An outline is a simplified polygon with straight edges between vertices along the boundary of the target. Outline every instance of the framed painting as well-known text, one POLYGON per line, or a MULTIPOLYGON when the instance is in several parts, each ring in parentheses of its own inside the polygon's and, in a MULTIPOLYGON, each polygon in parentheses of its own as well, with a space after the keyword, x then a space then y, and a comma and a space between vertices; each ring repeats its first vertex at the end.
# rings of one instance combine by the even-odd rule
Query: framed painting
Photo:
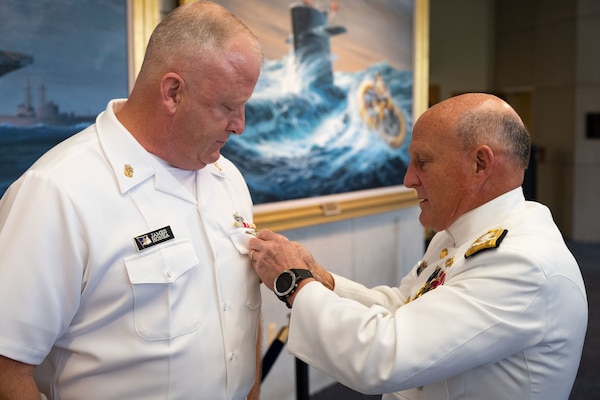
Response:
MULTIPOLYGON (((417 204, 415 193, 401 185, 408 158, 406 150, 414 120, 427 106, 428 55, 428 0, 383 0, 374 6, 369 2, 263 0, 251 3, 233 0, 220 0, 252 29, 263 43, 266 59, 255 93, 248 103, 246 133, 232 139, 223 151, 240 169, 247 179, 255 204, 255 221, 258 226, 281 230, 388 211, 417 204)), ((90 123, 92 117, 102 110, 110 98, 125 97, 141 64, 147 40, 163 14, 175 5, 190 1, 128 0, 103 0, 85 4, 68 0, 54 0, 35 7, 33 3, 11 0, 0 8, 3 21, 13 21, 0 27, 0 50, 21 58, 18 66, 0 76, 0 92, 12 94, 0 99, 0 140, 0 193, 46 149, 90 123), (58 115, 71 117, 69 124, 54 124, 54 133, 43 131, 51 124, 31 114, 28 128, 5 122, 17 117, 22 104, 34 109, 33 85, 39 85, 39 95, 58 115), (71 73, 55 79, 44 74, 63 72, 78 64, 86 64, 87 78, 71 73), (51 40, 43 54, 35 48, 51 40), (67 44, 74 36, 78 45, 67 44), (93 14, 93 24, 84 22, 93 14), (59 23, 67 15, 69 23, 59 23), (43 29, 52 29, 51 34, 45 34, 43 29)))
POLYGON ((128 3, 124 0, 99 0, 91 2, 82 2, 70 0, 35 1, 5 0, 0 7, 0 73, 0 176, 0 194, 42 154, 54 145, 92 123, 96 115, 103 110, 110 99, 128 95, 128 3))
MULTIPOLYGON (((387 211, 417 204, 416 194, 402 185, 408 159, 407 148, 415 117, 426 108, 428 89, 428 0, 339 1, 335 0, 288 1, 270 0, 247 2, 236 0, 217 0, 245 22, 261 41, 265 55, 265 62, 255 91, 246 108, 246 128, 243 135, 231 137, 222 153, 237 165, 246 179, 255 203, 255 221, 258 226, 281 230, 311 225, 387 211)), ((180 5, 192 1, 182 0, 180 5)))

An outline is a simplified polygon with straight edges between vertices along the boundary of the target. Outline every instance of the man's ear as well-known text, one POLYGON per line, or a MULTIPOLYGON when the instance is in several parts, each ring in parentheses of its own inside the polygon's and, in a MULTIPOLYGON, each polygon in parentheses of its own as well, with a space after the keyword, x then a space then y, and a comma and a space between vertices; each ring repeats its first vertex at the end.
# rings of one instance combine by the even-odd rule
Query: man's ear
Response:
POLYGON ((489 146, 485 145, 478 145, 474 150, 474 171, 473 169, 474 176, 478 177, 483 180, 488 177, 492 170, 495 160, 493 150, 489 146))
POLYGON ((169 115, 173 115, 176 111, 177 107, 181 100, 182 93, 185 83, 181 77, 175 73, 166 73, 163 77, 160 83, 161 101, 166 111, 169 115))

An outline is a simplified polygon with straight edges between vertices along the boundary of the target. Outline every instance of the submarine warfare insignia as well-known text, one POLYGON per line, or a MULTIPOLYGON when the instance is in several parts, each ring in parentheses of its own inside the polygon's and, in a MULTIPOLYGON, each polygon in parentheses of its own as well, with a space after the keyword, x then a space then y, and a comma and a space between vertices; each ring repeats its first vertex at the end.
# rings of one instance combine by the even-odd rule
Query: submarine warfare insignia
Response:
POLYGON ((508 230, 504 229, 497 229, 495 230, 491 230, 486 233, 477 239, 465 253, 464 257, 468 258, 482 251, 499 247, 502 241, 508 232, 508 230))
POLYGON ((170 225, 156 230, 134 237, 134 241, 137 247, 138 251, 140 251, 158 244, 175 238, 170 225))
POLYGON ((246 222, 242 216, 237 212, 236 211, 233 215, 234 221, 233 225, 237 228, 244 228, 247 230, 244 232, 250 235, 255 236, 257 235, 256 229, 256 225, 255 224, 246 222))

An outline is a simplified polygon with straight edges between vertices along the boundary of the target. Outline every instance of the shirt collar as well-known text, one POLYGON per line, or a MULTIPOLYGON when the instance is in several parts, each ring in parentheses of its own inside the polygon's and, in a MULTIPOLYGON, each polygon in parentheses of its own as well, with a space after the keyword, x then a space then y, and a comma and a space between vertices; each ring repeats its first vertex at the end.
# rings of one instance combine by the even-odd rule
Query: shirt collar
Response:
MULTIPOLYGON (((122 193, 124 193, 153 176, 162 175, 163 168, 155 161, 153 157, 127 130, 116 117, 115 112, 119 110, 125 102, 125 99, 110 100, 105 110, 98 117, 96 122, 98 135, 101 145, 112 168, 122 193)), ((199 170, 208 173, 217 178, 225 178, 227 169, 231 166, 222 155, 218 161, 199 170)), ((156 184, 159 189, 163 186, 161 183, 164 179, 158 179, 156 184)), ((173 187, 172 184, 165 187, 173 187)))
POLYGON ((105 111, 100 114, 97 119, 97 131, 101 146, 113 170, 121 191, 121 193, 125 193, 140 183, 153 176, 155 171, 151 156, 137 141, 116 117, 115 113, 124 103, 126 99, 116 99, 109 102, 105 111))
POLYGON ((457 219, 446 231, 453 243, 453 247, 458 247, 466 241, 481 233, 490 229, 499 228, 502 221, 503 221, 516 210, 526 206, 522 188, 518 187, 466 213, 457 219))

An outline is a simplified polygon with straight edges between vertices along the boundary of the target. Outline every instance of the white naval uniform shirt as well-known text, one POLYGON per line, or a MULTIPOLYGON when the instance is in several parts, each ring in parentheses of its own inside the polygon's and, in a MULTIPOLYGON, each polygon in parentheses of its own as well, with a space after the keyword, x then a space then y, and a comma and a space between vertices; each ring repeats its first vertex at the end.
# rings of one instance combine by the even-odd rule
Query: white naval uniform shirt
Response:
POLYGON ((113 110, 121 101, 112 101, 92 126, 68 139, 47 153, 9 189, 0 204, 0 300, 3 305, 0 309, 0 354, 30 364, 44 363, 36 371, 38 385, 49 399, 244 399, 254 382, 256 334, 261 302, 258 278, 249 264, 244 245, 245 229, 235 228, 233 214, 237 213, 248 222, 252 222, 252 205, 247 187, 239 171, 225 158, 198 171, 195 184, 198 200, 187 190, 128 133, 116 118, 113 110), (138 251, 134 238, 155 231, 168 240, 138 251), (167 226, 173 234, 164 234, 167 226))
POLYGON ((587 301, 583 282, 577 263, 567 248, 547 208, 537 203, 525 201, 521 189, 516 189, 462 216, 450 227, 433 238, 423 259, 428 266, 417 275, 417 265, 396 288, 382 287, 371 289, 335 275, 335 294, 316 282, 309 283, 297 294, 292 311, 288 348, 290 352, 344 384, 361 392, 377 394, 386 393, 384 399, 471 400, 495 400, 518 399, 541 400, 567 400, 579 364, 587 322, 587 301), (488 230, 508 230, 499 247, 485 249, 465 259, 465 254, 488 230), (412 300, 438 266, 446 273, 444 283, 406 304, 409 295, 412 300))

